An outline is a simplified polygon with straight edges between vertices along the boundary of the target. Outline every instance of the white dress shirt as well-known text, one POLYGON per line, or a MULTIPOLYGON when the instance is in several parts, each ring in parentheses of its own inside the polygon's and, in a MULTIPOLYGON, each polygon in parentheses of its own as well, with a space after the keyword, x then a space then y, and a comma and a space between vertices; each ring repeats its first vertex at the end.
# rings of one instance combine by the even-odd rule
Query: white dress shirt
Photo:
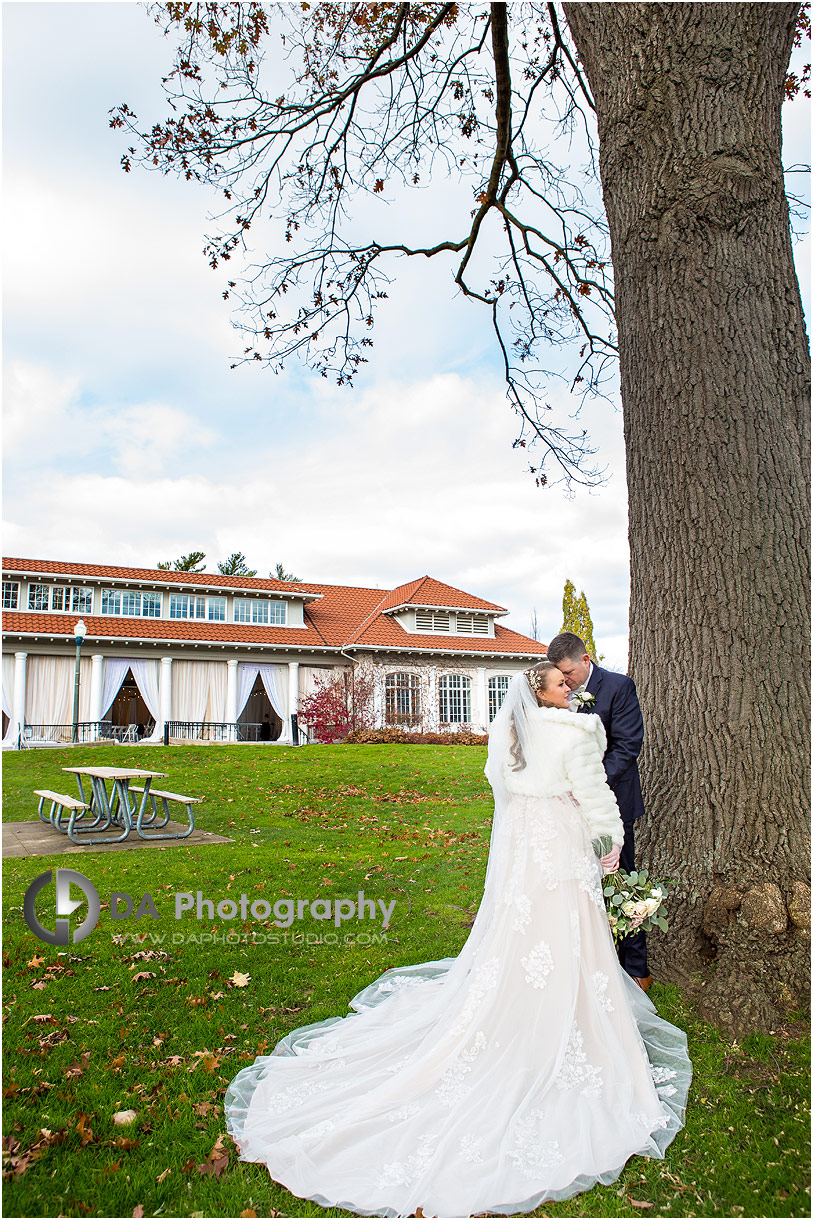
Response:
POLYGON ((588 675, 584 682, 579 686, 568 693, 568 704, 570 710, 577 710, 579 706, 579 702, 576 696, 583 693, 586 689, 593 671, 593 664, 591 660, 589 666, 588 675))

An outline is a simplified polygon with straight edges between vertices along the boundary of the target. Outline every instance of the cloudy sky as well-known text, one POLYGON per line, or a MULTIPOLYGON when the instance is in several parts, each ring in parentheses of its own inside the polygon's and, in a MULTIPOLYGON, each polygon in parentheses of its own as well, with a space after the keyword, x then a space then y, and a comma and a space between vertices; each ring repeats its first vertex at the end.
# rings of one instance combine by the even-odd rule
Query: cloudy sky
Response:
MULTIPOLYGON (((567 498, 561 488, 537 490, 522 450, 511 448, 517 429, 504 397, 484 315, 454 296, 447 268, 404 266, 377 321, 374 356, 354 390, 338 389, 294 365, 279 377, 259 366, 228 368, 243 344, 201 251, 211 197, 205 190, 136 169, 126 177, 118 165, 126 140, 108 128, 108 110, 125 100, 145 122, 164 117, 160 78, 171 65, 171 49, 140 4, 9 3, 3 4, 5 273, 4 322, 4 553, 18 556, 148 566, 196 548, 206 552, 208 568, 238 549, 263 576, 279 561, 304 580, 389 588, 425 573, 507 606, 506 625, 527 633, 535 607, 543 640, 559 630, 563 581, 569 577, 588 594, 598 647, 613 666, 626 664, 628 566, 622 425, 618 407, 596 402, 582 416, 609 474, 605 485, 567 498)), ((802 99, 786 107, 786 161, 809 160, 809 103, 802 99)), ((807 298, 808 239, 795 246, 807 298)))

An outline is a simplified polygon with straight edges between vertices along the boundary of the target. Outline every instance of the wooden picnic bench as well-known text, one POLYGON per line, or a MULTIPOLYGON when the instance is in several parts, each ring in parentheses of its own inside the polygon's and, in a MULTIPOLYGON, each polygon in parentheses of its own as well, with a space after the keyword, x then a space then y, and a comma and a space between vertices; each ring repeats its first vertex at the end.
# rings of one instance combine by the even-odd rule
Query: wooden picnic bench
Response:
POLYGON ((72 829, 77 816, 82 817, 90 807, 87 803, 72 797, 49 790, 35 790, 34 795, 39 796, 38 815, 43 822, 47 823, 64 832, 66 828, 61 825, 61 820, 64 810, 68 810, 70 814, 70 828, 72 829), (46 801, 51 801, 49 816, 45 815, 43 811, 46 801))
MULTIPOLYGON (((145 833, 142 827, 144 808, 143 801, 136 824, 136 830, 144 838, 152 839, 167 838, 180 838, 189 836, 194 829, 194 805, 201 802, 202 798, 196 798, 167 791, 157 790, 150 786, 148 796, 151 803, 153 818, 148 822, 150 826, 166 826, 170 819, 170 801, 186 806, 188 826, 182 833, 145 833), (158 809, 157 800, 161 800, 164 816, 163 820, 158 820, 158 809)), ((143 793, 145 789, 131 786, 130 791, 143 793)))

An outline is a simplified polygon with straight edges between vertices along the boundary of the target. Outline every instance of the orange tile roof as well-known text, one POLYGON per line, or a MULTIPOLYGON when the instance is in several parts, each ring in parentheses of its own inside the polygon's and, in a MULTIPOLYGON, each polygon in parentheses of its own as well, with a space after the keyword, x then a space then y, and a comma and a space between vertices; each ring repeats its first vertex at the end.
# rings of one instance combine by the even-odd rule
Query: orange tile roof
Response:
MULTIPOLYGON (((287 628, 250 624, 83 615, 90 639, 101 641, 124 638, 160 642, 184 641, 221 644, 272 646, 319 651, 337 649, 502 654, 542 657, 546 652, 545 645, 495 623, 495 637, 408 633, 386 610, 402 605, 430 605, 505 613, 504 608, 425 576, 390 591, 359 587, 287 582, 203 573, 188 573, 44 561, 4 559, 3 570, 9 573, 46 573, 127 580, 142 583, 185 583, 189 585, 246 588, 267 591, 306 591, 317 598, 304 605, 304 628, 287 628)), ((6 633, 47 635, 72 640, 73 616, 25 610, 4 613, 4 629, 6 633)))
MULTIPOLYGON (((284 628, 253 624, 156 619, 135 617, 92 616, 82 615, 87 631, 86 643, 134 639, 159 642, 187 641, 204 643, 241 644, 322 650, 326 643, 311 623, 304 628, 284 628)), ((3 630, 5 635, 35 634, 73 641, 73 626, 78 614, 52 614, 41 612, 21 612, 3 611, 3 630)))
POLYGON ((57 574, 64 577, 98 578, 117 581, 126 580, 141 582, 196 586, 200 588, 216 588, 243 589, 259 592, 292 592, 311 593, 311 588, 300 582, 284 582, 272 577, 265 578, 227 575, 207 572, 182 572, 159 569, 146 569, 76 563, 60 561, 3 558, 3 572, 37 575, 57 574))
POLYGON ((401 606, 425 607, 430 608, 441 607, 453 609, 494 611, 503 614, 507 613, 505 608, 476 597, 427 576, 423 576, 392 591, 382 602, 381 611, 385 612, 401 606))

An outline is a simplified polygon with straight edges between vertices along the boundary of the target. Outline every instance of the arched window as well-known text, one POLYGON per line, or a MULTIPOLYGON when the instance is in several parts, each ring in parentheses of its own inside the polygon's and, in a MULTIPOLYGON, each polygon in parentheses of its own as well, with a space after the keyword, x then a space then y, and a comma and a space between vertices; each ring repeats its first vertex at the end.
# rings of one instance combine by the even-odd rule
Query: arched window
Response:
POLYGON ((488 683, 488 701, 489 723, 493 722, 494 718, 501 707, 506 696, 510 678, 506 675, 496 675, 489 678, 488 683))
POLYGON ((457 674, 441 676, 439 684, 439 708, 441 724, 467 724, 471 722, 471 681, 468 677, 457 674))
POLYGON ((415 674, 405 673, 393 673, 386 676, 386 723, 390 725, 413 725, 420 722, 421 714, 419 678, 415 674))

